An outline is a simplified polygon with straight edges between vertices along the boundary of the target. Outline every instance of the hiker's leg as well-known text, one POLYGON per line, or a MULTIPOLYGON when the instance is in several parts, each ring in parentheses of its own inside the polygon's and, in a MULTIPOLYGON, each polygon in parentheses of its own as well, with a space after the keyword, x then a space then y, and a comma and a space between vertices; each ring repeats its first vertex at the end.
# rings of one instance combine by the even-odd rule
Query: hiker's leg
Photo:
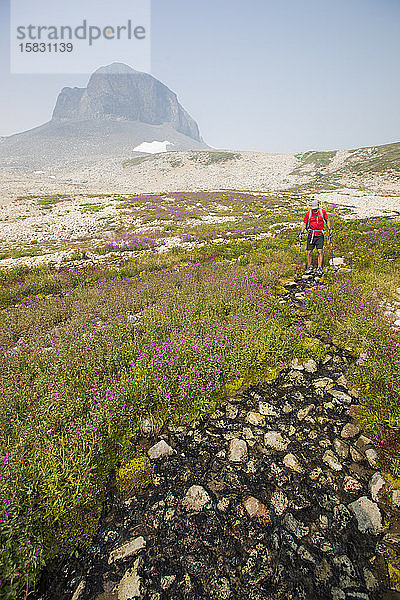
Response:
POLYGON ((322 267, 323 259, 323 249, 321 248, 322 249, 317 249, 318 253, 318 267, 322 267))
POLYGON ((306 246, 307 254, 307 268, 310 268, 312 264, 312 254, 314 246, 314 243, 311 243, 312 237, 309 233, 307 236, 307 248, 306 246))

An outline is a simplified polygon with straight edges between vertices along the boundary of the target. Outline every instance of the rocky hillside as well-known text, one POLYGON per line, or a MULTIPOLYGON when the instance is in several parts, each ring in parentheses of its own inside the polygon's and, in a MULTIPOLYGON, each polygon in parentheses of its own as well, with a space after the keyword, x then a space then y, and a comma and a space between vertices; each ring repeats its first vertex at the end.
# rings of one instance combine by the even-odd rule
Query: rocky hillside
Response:
POLYGON ((300 166, 295 170, 300 173, 316 172, 317 175, 323 176, 334 175, 373 176, 386 175, 398 180, 400 177, 400 143, 398 143, 367 147, 351 150, 322 152, 316 151, 312 151, 296 155, 300 161, 300 166))
POLYGON ((121 120, 160 125, 167 122, 177 131, 197 141, 202 142, 197 124, 183 108, 178 101, 176 94, 163 84, 149 74, 137 71, 121 63, 114 63, 107 67, 101 67, 92 74, 86 88, 75 88, 65 87, 59 95, 52 116, 53 121, 121 120))
POLYGON ((317 152, 307 152, 300 154, 274 154, 232 151, 205 151, 171 152, 144 155, 123 161, 120 174, 115 168, 108 172, 107 177, 112 177, 121 184, 134 183, 138 192, 174 191, 178 190, 243 189, 267 191, 274 190, 286 191, 291 194, 316 195, 323 201, 354 207, 362 207, 370 209, 379 207, 395 211, 399 209, 400 177, 400 143, 345 151, 317 152))
POLYGON ((363 178, 363 180, 383 177, 391 180, 393 184, 400 183, 400 143, 350 150, 325 152, 311 151, 299 154, 276 154, 230 151, 172 153, 151 155, 124 161, 122 166, 138 175, 147 171, 160 172, 171 171, 171 177, 178 174, 191 170, 193 177, 192 181, 198 181, 201 188, 201 181, 208 172, 218 165, 221 187, 231 187, 228 183, 246 175, 246 170, 253 165, 258 174, 252 173, 257 179, 254 187, 264 188, 263 183, 273 175, 275 179, 275 187, 270 180, 267 185, 281 189, 299 186, 312 186, 318 188, 340 186, 341 180, 348 178, 363 178))
POLYGON ((169 150, 183 150, 208 148, 201 138, 197 124, 178 102, 176 94, 151 75, 136 71, 125 65, 117 63, 97 70, 90 78, 86 88, 64 88, 59 95, 50 121, 36 128, 5 138, 0 149, 0 164, 4 167, 22 171, 43 170, 56 167, 63 168, 78 165, 91 165, 104 158, 108 160, 128 158, 136 154, 136 147, 145 142, 167 142, 169 150))

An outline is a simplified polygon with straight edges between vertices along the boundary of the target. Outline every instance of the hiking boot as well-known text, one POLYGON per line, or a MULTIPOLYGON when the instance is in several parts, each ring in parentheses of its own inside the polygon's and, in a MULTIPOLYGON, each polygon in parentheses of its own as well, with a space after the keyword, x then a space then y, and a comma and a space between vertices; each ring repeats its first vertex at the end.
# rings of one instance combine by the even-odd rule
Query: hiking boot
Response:
POLYGON ((307 275, 312 274, 313 272, 313 268, 311 265, 306 268, 308 269, 306 269, 304 274, 307 275))
POLYGON ((318 276, 322 276, 323 274, 323 269, 322 267, 318 267, 316 270, 316 275, 318 276))

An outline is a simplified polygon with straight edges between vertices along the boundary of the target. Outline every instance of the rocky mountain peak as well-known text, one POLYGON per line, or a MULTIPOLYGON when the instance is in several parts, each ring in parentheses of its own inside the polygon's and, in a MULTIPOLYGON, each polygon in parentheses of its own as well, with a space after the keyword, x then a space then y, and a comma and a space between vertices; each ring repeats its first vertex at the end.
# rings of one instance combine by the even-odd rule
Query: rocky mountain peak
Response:
POLYGON ((123 63, 115 62, 109 65, 103 66, 98 68, 93 74, 113 74, 120 75, 127 74, 140 73, 140 72, 123 63))
POLYGON ((52 121, 101 120, 136 121, 153 125, 170 124, 177 131, 202 142, 197 124, 179 103, 176 94, 158 80, 149 74, 135 70, 122 63, 113 63, 96 70, 90 77, 86 88, 63 88, 58 97, 52 116, 52 121))

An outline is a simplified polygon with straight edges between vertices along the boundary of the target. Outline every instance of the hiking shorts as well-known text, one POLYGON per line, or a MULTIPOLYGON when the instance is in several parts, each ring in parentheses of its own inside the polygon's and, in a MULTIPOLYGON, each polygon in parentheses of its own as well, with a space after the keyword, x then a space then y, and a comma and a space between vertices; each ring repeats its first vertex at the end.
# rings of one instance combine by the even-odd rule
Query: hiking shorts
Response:
POLYGON ((313 236, 310 232, 307 236, 307 251, 312 250, 314 249, 312 248, 322 249, 324 244, 324 235, 318 236, 314 235, 314 238, 311 244, 311 241, 313 236))

